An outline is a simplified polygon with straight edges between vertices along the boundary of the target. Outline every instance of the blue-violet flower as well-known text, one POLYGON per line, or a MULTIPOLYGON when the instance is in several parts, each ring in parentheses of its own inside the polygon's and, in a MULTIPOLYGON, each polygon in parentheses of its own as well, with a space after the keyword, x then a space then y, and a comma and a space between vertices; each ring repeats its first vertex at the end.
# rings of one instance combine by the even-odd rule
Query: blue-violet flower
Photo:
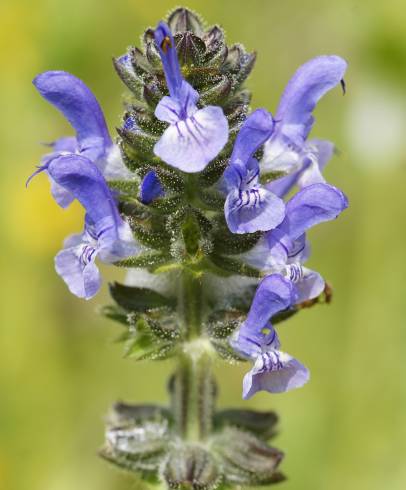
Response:
POLYGON ((259 175, 260 171, 258 161, 252 156, 255 152, 271 135, 274 127, 272 117, 265 109, 258 109, 248 116, 237 135, 229 165, 224 172, 222 184, 227 193, 225 205, 225 216, 230 232, 241 234, 259 231, 267 231, 277 226, 285 217, 285 206, 282 200, 259 183, 259 175))
POLYGON ((261 162, 261 170, 265 172, 281 171, 287 175, 270 183, 267 187, 278 195, 283 197, 296 183, 301 187, 315 183, 325 182, 321 172, 323 168, 332 155, 334 150, 333 144, 327 141, 313 140, 306 142, 314 122, 313 111, 317 103, 322 96, 341 82, 344 86, 343 78, 347 67, 346 61, 337 56, 320 56, 310 60, 299 68, 288 84, 281 98, 275 117, 275 129, 271 137, 265 145, 263 158, 261 162))
POLYGON ((254 363, 253 367, 245 376, 243 382, 243 399, 249 399, 257 392, 262 390, 274 393, 284 392, 304 385, 309 380, 309 372, 306 367, 287 353, 280 351, 280 342, 271 321, 272 316, 292 306, 295 301, 295 287, 290 281, 278 274, 273 274, 264 278, 259 285, 255 294, 252 304, 245 321, 237 332, 231 337, 230 343, 235 350, 254 363))
POLYGON ((154 147, 154 153, 168 164, 185 172, 194 173, 202 170, 215 158, 225 145, 228 139, 228 122, 221 107, 213 106, 207 106, 198 110, 197 103, 200 95, 182 77, 175 44, 171 31, 165 23, 161 22, 155 31, 155 39, 162 61, 169 92, 169 96, 163 97, 155 109, 155 117, 170 124, 154 147))

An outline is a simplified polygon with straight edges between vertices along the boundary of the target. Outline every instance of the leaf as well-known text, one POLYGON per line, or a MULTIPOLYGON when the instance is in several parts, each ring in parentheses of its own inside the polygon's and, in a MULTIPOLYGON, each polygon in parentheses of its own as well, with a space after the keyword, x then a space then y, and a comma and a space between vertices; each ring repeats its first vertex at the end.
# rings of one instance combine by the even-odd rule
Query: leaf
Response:
POLYGON ((154 270, 168 262, 172 261, 172 258, 163 253, 152 252, 154 253, 146 253, 136 256, 125 259, 115 263, 116 266, 128 268, 146 268, 149 270, 154 270))
POLYGON ((107 318, 117 322, 124 325, 128 326, 128 313, 124 310, 121 308, 114 305, 107 305, 109 306, 104 306, 99 309, 99 313, 107 318))
POLYGON ((246 362, 246 359, 237 353, 230 345, 227 339, 215 339, 211 338, 211 343, 219 356, 224 360, 232 363, 239 362, 246 362))
POLYGON ((261 271, 249 266, 241 261, 222 255, 213 254, 210 255, 210 260, 218 267, 230 273, 242 275, 249 277, 260 278, 262 275, 261 271))
POLYGON ((168 420, 164 417, 150 418, 151 412, 155 415, 160 414, 158 406, 154 411, 151 406, 142 407, 133 407, 126 405, 120 404, 115 406, 113 418, 109 419, 106 435, 106 442, 100 454, 103 458, 122 468, 137 472, 155 473, 158 469, 169 445, 170 436, 168 420))
POLYGON ((163 470, 163 476, 170 489, 184 489, 209 490, 217 488, 222 478, 221 474, 215 460, 210 453, 198 446, 188 445, 185 444, 174 447, 170 454, 163 470))
POLYGON ((139 288, 127 286, 115 282, 109 286, 111 295, 118 305, 128 311, 136 311, 143 312, 151 309, 165 307, 175 307, 175 301, 147 288, 139 288))
POLYGON ((278 421, 278 418, 275 412, 261 412, 253 410, 232 409, 228 409, 217 412, 214 417, 214 424, 217 429, 227 426, 232 426, 246 430, 257 435, 262 439, 267 440, 275 435, 275 427, 278 421))
POLYGON ((229 484, 248 485, 264 484, 274 483, 275 480, 280 481, 281 475, 276 471, 283 458, 283 453, 276 449, 268 445, 254 434, 235 428, 227 427, 219 435, 214 437, 211 446, 214 452, 216 452, 221 462, 224 475, 226 480, 229 484))
POLYGON ((203 30, 202 21, 198 15, 187 8, 179 7, 174 10, 168 17, 168 24, 170 29, 173 33, 189 31, 199 36, 203 35, 203 30))
POLYGON ((136 425, 148 421, 153 421, 157 422, 170 419, 170 413, 167 408, 156 405, 134 405, 121 402, 117 402, 113 407, 108 419, 109 426, 118 426, 122 427, 131 424, 136 425))

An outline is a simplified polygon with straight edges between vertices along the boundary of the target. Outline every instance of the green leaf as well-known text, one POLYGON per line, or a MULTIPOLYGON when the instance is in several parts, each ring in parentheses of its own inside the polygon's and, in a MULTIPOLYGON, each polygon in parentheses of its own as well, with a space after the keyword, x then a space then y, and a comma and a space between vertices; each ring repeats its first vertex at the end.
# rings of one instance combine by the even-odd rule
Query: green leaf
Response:
POLYGON ((248 277, 261 278, 262 276, 262 272, 238 260, 227 257, 223 255, 211 254, 210 259, 216 266, 230 273, 235 274, 243 275, 248 277))
POLYGON ((172 33, 183 32, 188 31, 193 33, 198 36, 201 36, 203 33, 203 28, 202 21, 198 15, 190 10, 186 8, 179 7, 174 10, 168 17, 168 24, 170 29, 172 33))
POLYGON ((193 214, 189 214, 186 218, 181 227, 183 239, 185 247, 186 252, 191 255, 195 255, 199 248, 199 243, 201 235, 199 225, 196 218, 193 214))
POLYGON ((124 310, 121 308, 114 305, 107 305, 109 306, 104 306, 99 309, 99 313, 104 316, 121 324, 128 326, 128 313, 124 310))
POLYGON ((170 439, 169 424, 165 410, 159 407, 147 406, 132 406, 124 404, 117 404, 110 415, 107 428, 105 445, 100 452, 100 456, 118 466, 131 471, 152 474, 156 473, 168 448, 170 439))
POLYGON ((269 172, 261 173, 260 177, 260 181, 262 184, 266 184, 285 176, 288 174, 282 171, 272 171, 274 172, 269 172))
POLYGON ((213 247, 217 254, 232 255, 244 253, 252 249, 258 241, 261 236, 260 232, 245 234, 237 234, 231 233, 223 220, 222 215, 217 221, 217 225, 214 229, 213 234, 213 247))
POLYGON ((246 359, 237 353, 230 345, 227 339, 219 339, 211 338, 211 343, 219 356, 224 360, 231 363, 240 362, 246 362, 246 359))
POLYGON ((253 410, 232 409, 228 409, 217 412, 214 417, 214 424, 217 430, 226 426, 232 426, 243 429, 247 431, 255 434, 262 439, 267 440, 274 436, 276 432, 275 428, 278 421, 278 418, 275 412, 261 412, 253 410))
POLYGON ((179 61, 182 66, 200 66, 204 63, 205 59, 206 50, 206 46, 203 40, 191 32, 186 32, 175 34, 174 38, 178 54, 179 61))
POLYGON ((209 490, 217 488, 222 479, 220 471, 215 460, 210 453, 198 446, 184 444, 175 446, 170 453, 163 470, 163 476, 169 488, 180 490, 184 489, 209 490))
POLYGON ((224 476, 227 482, 232 485, 245 485, 268 484, 281 481, 282 475, 276 470, 283 458, 283 454, 278 450, 267 445, 264 441, 253 434, 236 428, 227 427, 221 433, 213 438, 211 447, 220 459, 224 476))
MULTIPOLYGON (((108 181, 108 186, 114 191, 118 191, 122 195, 126 195, 130 196, 135 199, 137 197, 139 190, 139 182, 133 181, 128 181, 116 180, 112 181, 108 181)), ((122 198, 122 196, 119 197, 122 198)))
POLYGON ((146 253, 136 256, 125 259, 115 263, 116 266, 128 268, 146 268, 149 270, 154 270, 159 267, 173 260, 172 258, 163 253, 152 252, 154 253, 146 253))
POLYGON ((133 151, 135 151, 142 157, 147 157, 153 156, 153 148, 158 138, 138 129, 137 131, 132 131, 121 128, 117 128, 117 131, 121 138, 131 146, 133 151))
POLYGON ((130 339, 129 343, 126 348, 125 357, 138 361, 153 360, 165 360, 175 354, 176 345, 171 342, 166 342, 158 344, 152 336, 144 335, 140 335, 130 339))
POLYGON ((108 419, 111 426, 120 426, 120 427, 140 424, 149 421, 161 422, 170 419, 170 413, 168 409, 164 407, 156 405, 135 405, 122 402, 117 402, 113 407, 108 419))
POLYGON ((128 311, 136 311, 143 312, 153 308, 170 307, 175 307, 175 301, 147 288, 139 288, 122 285, 116 282, 117 283, 110 284, 110 294, 117 303, 121 307, 128 311))

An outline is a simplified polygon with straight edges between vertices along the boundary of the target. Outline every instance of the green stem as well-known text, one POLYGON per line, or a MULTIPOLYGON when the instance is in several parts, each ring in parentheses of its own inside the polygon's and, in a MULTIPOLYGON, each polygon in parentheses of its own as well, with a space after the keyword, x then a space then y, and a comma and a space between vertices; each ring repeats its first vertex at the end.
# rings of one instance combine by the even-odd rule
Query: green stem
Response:
POLYGON ((176 370, 173 376, 171 386, 172 409, 175 421, 176 430, 183 439, 195 442, 202 441, 211 433, 215 395, 215 386, 211 368, 211 357, 206 347, 205 340, 201 335, 202 317, 202 297, 201 284, 199 278, 189 271, 184 270, 179 298, 179 308, 180 318, 182 318, 186 341, 176 370))

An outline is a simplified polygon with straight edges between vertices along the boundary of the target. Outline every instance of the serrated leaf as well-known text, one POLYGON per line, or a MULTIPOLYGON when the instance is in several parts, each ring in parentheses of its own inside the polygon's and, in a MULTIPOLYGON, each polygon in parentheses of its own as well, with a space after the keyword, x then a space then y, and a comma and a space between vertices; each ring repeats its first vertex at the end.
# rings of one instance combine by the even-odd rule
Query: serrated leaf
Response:
POLYGON ((172 298, 168 298, 150 289, 133 287, 123 285, 116 282, 117 283, 110 284, 110 293, 112 297, 117 303, 121 307, 128 311, 133 311, 144 312, 150 309, 165 307, 175 307, 175 302, 172 298))

